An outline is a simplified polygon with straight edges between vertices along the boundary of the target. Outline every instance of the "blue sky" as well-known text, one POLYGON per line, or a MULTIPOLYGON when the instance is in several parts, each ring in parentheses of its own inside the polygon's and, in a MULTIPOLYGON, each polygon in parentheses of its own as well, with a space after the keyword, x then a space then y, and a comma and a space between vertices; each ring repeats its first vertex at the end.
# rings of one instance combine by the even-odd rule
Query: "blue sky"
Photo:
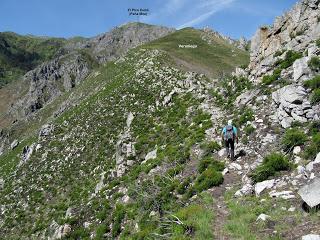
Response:
POLYGON ((0 0, 0 31, 12 31, 21 34, 30 34, 44 36, 69 37, 78 36, 91 37, 107 31, 126 22, 138 20, 137 16, 129 16, 128 12, 128 8, 149 8, 149 16, 142 16, 138 19, 141 22, 178 28, 189 26, 200 28, 208 26, 224 34, 233 38, 239 38, 240 36, 251 37, 259 26, 272 23, 275 17, 282 14, 293 6, 299 0, 0 0))

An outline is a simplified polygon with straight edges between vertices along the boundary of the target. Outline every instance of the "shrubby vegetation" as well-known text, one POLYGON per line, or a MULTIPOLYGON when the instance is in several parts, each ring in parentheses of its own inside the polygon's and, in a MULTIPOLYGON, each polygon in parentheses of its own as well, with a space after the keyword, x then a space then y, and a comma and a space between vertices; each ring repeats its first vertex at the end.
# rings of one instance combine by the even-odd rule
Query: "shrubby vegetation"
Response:
POLYGON ((251 177, 254 182, 260 182, 266 180, 270 177, 275 175, 277 172, 282 171, 289 170, 291 167, 291 165, 286 157, 279 153, 270 153, 272 154, 266 156, 263 161, 263 163, 259 166, 251 173, 251 177))
POLYGON ((307 87, 311 89, 312 91, 311 95, 311 99, 310 99, 312 104, 316 104, 320 102, 320 74, 312 79, 308 80, 304 82, 305 87, 307 87))
POLYGON ((311 70, 316 71, 318 72, 320 69, 320 58, 318 57, 313 57, 309 60, 308 65, 309 66, 311 70))
POLYGON ((302 131, 296 128, 290 128, 292 129, 287 129, 282 139, 282 146, 283 150, 287 152, 291 152, 295 146, 299 146, 304 144, 307 140, 308 139, 306 134, 302 131))
POLYGON ((272 75, 265 75, 262 80, 262 83, 265 85, 269 85, 276 81, 280 79, 281 73, 282 70, 287 68, 291 66, 294 62, 296 60, 302 57, 302 53, 293 51, 294 50, 291 50, 287 51, 284 59, 279 59, 275 64, 275 68, 272 75))

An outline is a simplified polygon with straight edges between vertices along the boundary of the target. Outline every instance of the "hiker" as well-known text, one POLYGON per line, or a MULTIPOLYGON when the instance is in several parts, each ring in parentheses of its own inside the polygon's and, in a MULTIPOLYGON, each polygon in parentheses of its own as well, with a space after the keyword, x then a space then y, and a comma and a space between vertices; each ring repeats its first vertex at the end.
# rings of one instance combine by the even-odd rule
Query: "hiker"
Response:
POLYGON ((233 162, 234 159, 234 145, 235 139, 238 144, 238 139, 237 128, 232 125, 232 120, 228 120, 228 124, 223 128, 222 133, 222 141, 224 141, 227 152, 228 158, 230 157, 233 162), (230 154, 230 150, 231 148, 231 152, 230 154))

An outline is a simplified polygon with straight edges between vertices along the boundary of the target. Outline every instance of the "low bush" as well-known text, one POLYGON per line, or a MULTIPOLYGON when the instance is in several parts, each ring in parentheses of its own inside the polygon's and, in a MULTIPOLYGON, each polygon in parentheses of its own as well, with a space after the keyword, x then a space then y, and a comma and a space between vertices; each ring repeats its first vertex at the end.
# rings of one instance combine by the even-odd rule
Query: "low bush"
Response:
POLYGON ((318 132, 312 136, 312 140, 310 144, 305 150, 305 157, 308 159, 313 160, 320 151, 320 133, 318 132))
POLYGON ((192 180, 189 176, 188 178, 183 181, 177 188, 177 193, 180 194, 184 194, 187 190, 192 180))
POLYGON ((320 69, 320 58, 318 57, 312 57, 308 62, 308 66, 309 66, 311 70, 315 71, 319 71, 320 69))
POLYGON ((220 144, 215 141, 210 141, 208 142, 207 142, 201 146, 204 152, 204 155, 207 156, 215 152, 220 150, 221 148, 220 144))
POLYGON ((223 183, 223 177, 222 173, 217 171, 214 166, 209 166, 206 170, 201 173, 201 174, 196 180, 194 187, 197 192, 201 192, 210 188, 214 186, 217 186, 223 183))
POLYGON ((313 136, 314 135, 318 133, 319 131, 320 133, 320 120, 316 121, 312 121, 309 125, 308 133, 313 136))
POLYGON ((249 108, 245 108, 245 109, 240 110, 238 116, 240 116, 239 118, 235 120, 235 125, 238 127, 242 126, 244 124, 248 122, 246 121, 250 121, 254 120, 254 114, 253 110, 249 108))
POLYGON ((255 128, 251 125, 247 125, 244 129, 245 134, 247 135, 251 135, 255 130, 255 128))
POLYGON ((120 234, 121 230, 121 225, 122 221, 124 218, 126 213, 125 208, 123 205, 119 204, 116 207, 112 216, 113 222, 112 231, 112 235, 114 238, 118 236, 120 234))
POLYGON ((316 104, 320 102, 320 88, 313 90, 311 97, 311 104, 316 104))
POLYGON ((312 79, 308 80, 304 82, 304 86, 309 88, 313 90, 319 88, 320 88, 320 75, 317 76, 312 79))
POLYGON ((320 39, 317 39, 316 42, 316 46, 320 48, 320 39))
POLYGON ((218 161, 210 157, 208 157, 200 161, 198 168, 198 172, 201 173, 206 170, 209 166, 214 168, 217 171, 221 171, 223 170, 225 166, 223 162, 218 161))
POLYGON ((277 64, 281 69, 285 69, 291 66, 294 62, 296 60, 302 57, 303 56, 302 53, 293 51, 294 50, 290 50, 286 52, 285 59, 280 61, 280 62, 277 63, 277 64))
POLYGON ((293 129, 287 129, 282 139, 282 142, 283 150, 287 152, 292 151, 295 146, 303 145, 307 140, 307 137, 305 133, 300 130, 296 128, 291 128, 293 129))
POLYGON ((276 173, 277 172, 291 169, 291 165, 286 157, 279 153, 270 153, 272 154, 266 156, 263 161, 263 163, 254 170, 250 176, 254 182, 260 182, 266 180, 270 177, 275 175, 276 173))

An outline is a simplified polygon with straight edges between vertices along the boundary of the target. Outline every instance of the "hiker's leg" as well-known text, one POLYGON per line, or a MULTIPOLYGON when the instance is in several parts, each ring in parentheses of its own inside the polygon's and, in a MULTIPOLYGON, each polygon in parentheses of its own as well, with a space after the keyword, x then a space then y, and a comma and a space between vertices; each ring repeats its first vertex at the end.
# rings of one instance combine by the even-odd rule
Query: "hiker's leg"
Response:
POLYGON ((231 153, 231 159, 233 162, 234 158, 234 141, 232 140, 230 141, 231 153))
POLYGON ((228 158, 230 154, 229 149, 229 143, 226 139, 225 142, 225 146, 227 154, 227 156, 228 158))

